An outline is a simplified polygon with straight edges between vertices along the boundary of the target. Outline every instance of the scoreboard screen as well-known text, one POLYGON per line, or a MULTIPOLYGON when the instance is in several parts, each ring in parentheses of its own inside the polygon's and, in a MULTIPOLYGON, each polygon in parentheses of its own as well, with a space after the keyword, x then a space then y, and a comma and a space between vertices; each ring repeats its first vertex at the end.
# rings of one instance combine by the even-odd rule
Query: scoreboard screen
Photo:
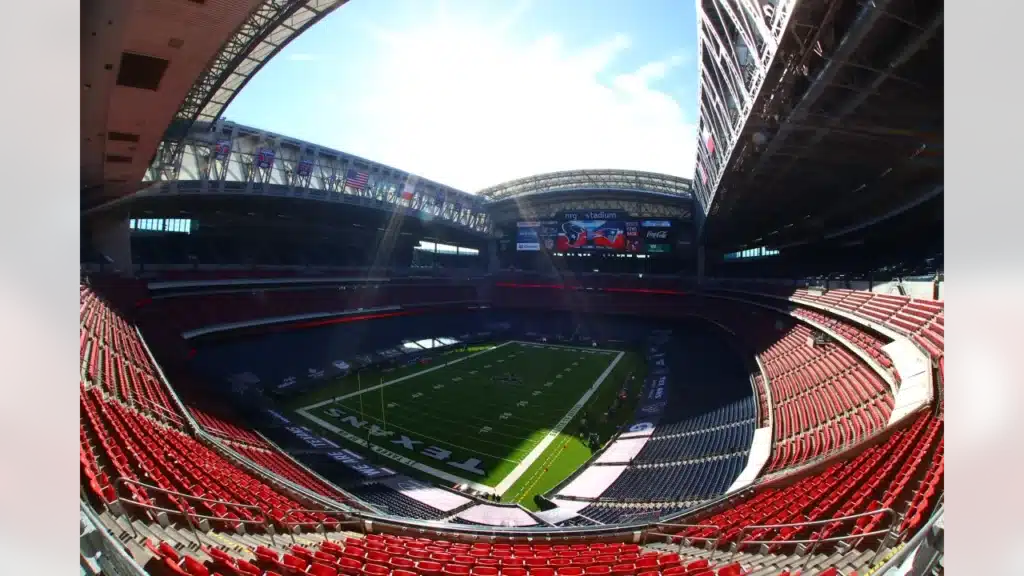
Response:
POLYGON ((521 221, 517 223, 516 236, 516 251, 541 251, 563 253, 599 252, 606 253, 671 254, 674 240, 674 226, 671 220, 640 219, 616 212, 595 212, 565 213, 556 219, 541 221, 521 221))

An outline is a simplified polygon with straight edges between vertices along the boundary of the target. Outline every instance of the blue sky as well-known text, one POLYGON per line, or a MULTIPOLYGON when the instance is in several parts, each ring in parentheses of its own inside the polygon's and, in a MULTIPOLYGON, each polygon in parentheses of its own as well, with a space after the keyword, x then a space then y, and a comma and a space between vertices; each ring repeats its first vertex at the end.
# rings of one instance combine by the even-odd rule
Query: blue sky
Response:
POLYGON ((691 177, 694 169, 697 90, 695 8, 690 0, 351 0, 294 41, 256 75, 225 112, 225 118, 351 153, 470 192, 511 179, 556 170, 611 168, 646 170, 691 177))

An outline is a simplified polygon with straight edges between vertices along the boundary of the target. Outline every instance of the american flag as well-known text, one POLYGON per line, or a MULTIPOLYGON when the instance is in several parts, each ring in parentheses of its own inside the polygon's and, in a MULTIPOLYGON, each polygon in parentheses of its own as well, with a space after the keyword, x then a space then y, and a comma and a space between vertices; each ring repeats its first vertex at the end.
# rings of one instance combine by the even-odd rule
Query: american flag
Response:
POLYGON ((405 182, 403 190, 401 194, 401 198, 405 200, 412 200, 415 195, 416 181, 411 179, 405 182))
POLYGON ((369 174, 365 172, 358 171, 354 169, 349 169, 346 176, 345 186, 355 189, 362 190, 366 188, 368 184, 369 174))
POLYGON ((715 144, 713 136, 706 126, 704 127, 702 133, 703 137, 705 146, 707 150, 710 154, 714 154, 715 148, 715 144))

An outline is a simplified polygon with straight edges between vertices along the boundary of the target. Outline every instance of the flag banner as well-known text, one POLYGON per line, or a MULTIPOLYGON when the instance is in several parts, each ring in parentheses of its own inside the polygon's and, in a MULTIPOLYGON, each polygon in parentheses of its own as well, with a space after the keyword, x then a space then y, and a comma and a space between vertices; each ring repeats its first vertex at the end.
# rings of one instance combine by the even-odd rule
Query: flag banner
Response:
POLYGON ((765 22, 770 28, 773 23, 775 18, 777 0, 759 0, 758 3, 762 13, 765 22))
POLYGON ((306 177, 312 175, 313 165, 313 161, 309 159, 302 159, 298 164, 296 168, 296 173, 300 176, 306 177))
POLYGON ((348 187, 359 190, 364 190, 368 187, 369 173, 358 171, 354 169, 349 169, 346 175, 345 187, 348 187))
POLYGON ((259 150, 256 161, 258 167, 264 169, 268 169, 272 167, 275 159, 275 152, 271 149, 264 148, 259 150))
POLYGON ((222 140, 217 143, 215 150, 215 157, 222 160, 227 158, 230 154, 231 146, 231 142, 228 140, 222 140))
POLYGON ((702 184, 707 184, 707 173, 702 164, 702 163, 698 162, 697 166, 700 177, 702 184))
POLYGON ((416 184, 414 180, 407 180, 404 185, 403 190, 400 197, 404 200, 411 201, 415 196, 415 190, 416 184))
POLYGON ((702 135, 704 142, 706 148, 709 154, 714 154, 715 148, 715 144, 713 136, 706 126, 702 129, 702 135))

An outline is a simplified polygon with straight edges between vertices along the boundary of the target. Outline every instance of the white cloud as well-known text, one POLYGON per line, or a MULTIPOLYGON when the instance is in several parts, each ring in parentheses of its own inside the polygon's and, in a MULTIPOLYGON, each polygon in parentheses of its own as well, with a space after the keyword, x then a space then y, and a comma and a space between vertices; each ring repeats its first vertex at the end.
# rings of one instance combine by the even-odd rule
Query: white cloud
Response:
POLYGON ((626 74, 611 73, 616 60, 629 54, 632 42, 622 34, 581 50, 568 50, 559 34, 547 35, 517 46, 495 31, 448 24, 405 33, 378 31, 375 35, 380 42, 379 63, 355 102, 360 112, 373 122, 375 132, 360 143, 360 154, 470 192, 509 179, 550 171, 589 168, 620 168, 655 171, 691 177, 695 155, 695 131, 676 98, 658 86, 672 74, 690 74, 685 59, 675 54, 643 65, 626 74))

